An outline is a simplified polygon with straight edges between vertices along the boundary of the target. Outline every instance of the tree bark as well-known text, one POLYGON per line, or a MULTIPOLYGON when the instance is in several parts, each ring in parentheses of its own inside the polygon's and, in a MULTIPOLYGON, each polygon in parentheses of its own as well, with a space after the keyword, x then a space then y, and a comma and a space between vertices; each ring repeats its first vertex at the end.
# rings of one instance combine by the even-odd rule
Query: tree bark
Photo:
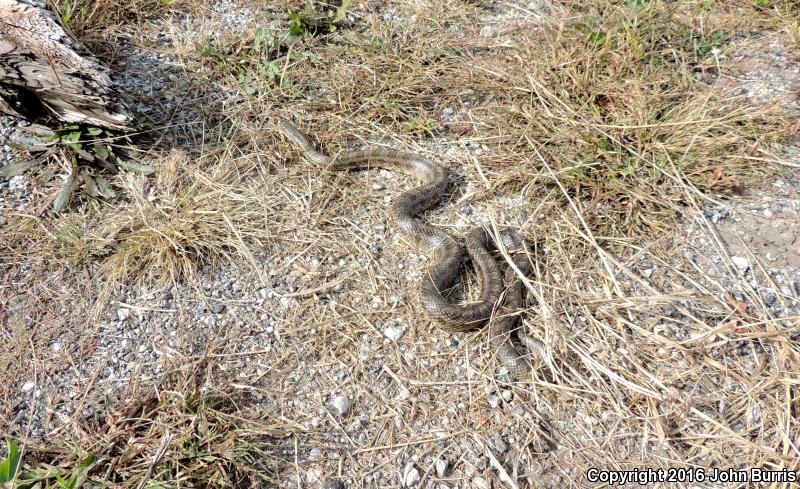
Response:
POLYGON ((63 122, 87 124, 117 130, 131 129, 132 118, 128 110, 121 101, 119 95, 110 78, 108 70, 89 54, 85 47, 70 37, 59 24, 53 14, 34 0, 0 0, 0 111, 34 120, 49 115, 63 122))

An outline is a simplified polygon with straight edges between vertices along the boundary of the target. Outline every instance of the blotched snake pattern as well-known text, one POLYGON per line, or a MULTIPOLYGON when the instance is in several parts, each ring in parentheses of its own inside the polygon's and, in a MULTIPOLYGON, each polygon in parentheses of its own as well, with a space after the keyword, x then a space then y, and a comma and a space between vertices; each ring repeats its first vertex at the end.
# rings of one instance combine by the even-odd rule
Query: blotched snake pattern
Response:
POLYGON ((440 199, 447 185, 448 173, 444 166, 416 154, 386 149, 372 149, 348 151, 331 156, 318 152, 306 136, 292 122, 280 120, 281 130, 301 151, 306 159, 316 165, 335 171, 346 171, 373 168, 381 168, 405 173, 419 179, 422 183, 398 196, 391 207, 392 224, 419 248, 431 253, 432 257, 419 286, 419 298, 426 311, 448 332, 461 332, 476 328, 491 320, 493 327, 490 332, 491 342, 497 356, 515 380, 523 381, 531 377, 531 367, 512 340, 511 334, 519 320, 518 315, 524 304, 524 290, 517 274, 517 269, 523 276, 531 273, 532 267, 527 242, 513 230, 501 231, 501 239, 515 267, 506 266, 504 273, 487 248, 488 233, 479 228, 469 232, 462 242, 443 230, 418 220, 416 216, 435 205, 440 199), (478 300, 465 304, 452 304, 445 299, 441 292, 450 288, 461 272, 465 252, 478 272, 480 293, 478 300))

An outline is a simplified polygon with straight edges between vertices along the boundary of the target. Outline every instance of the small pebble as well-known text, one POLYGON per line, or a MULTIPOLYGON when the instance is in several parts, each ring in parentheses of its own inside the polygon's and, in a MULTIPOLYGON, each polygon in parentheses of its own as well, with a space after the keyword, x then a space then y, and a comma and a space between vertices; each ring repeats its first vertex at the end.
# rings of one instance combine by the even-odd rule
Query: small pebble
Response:
POLYGON ((318 468, 312 468, 306 472, 306 479, 309 483, 313 484, 319 481, 320 479, 321 474, 321 470, 318 468))
POLYGON ((315 447, 310 450, 309 455, 309 460, 320 460, 322 456, 322 452, 320 448, 315 447))
POLYGON ((490 437, 490 443, 500 454, 504 453, 508 450, 508 446, 504 441, 499 433, 496 433, 490 437))
POLYGON ((358 355, 360 360, 365 363, 370 357, 371 349, 370 345, 368 341, 363 341, 360 346, 358 355))
POLYGON ((731 256, 731 259, 736 267, 743 273, 747 271, 750 267, 750 263, 748 259, 743 257, 735 256, 731 256))
POLYGON ((389 326, 384 329, 384 334, 387 338, 393 342, 397 341, 404 335, 405 331, 402 327, 393 326, 389 326))
POLYGON ((345 489, 345 484, 338 480, 329 480, 331 481, 327 481, 320 486, 320 489, 345 489))
POLYGON ((351 404, 350 400, 346 397, 342 396, 337 396, 333 398, 332 404, 333 408, 339 416, 345 416, 349 413, 351 408, 351 404))
POLYGON ((501 396, 502 394, 502 397, 505 402, 509 402, 512 400, 513 396, 512 392, 509 390, 503 390, 501 396))
POLYGON ((449 467, 449 461, 445 459, 437 459, 435 463, 435 467, 436 473, 439 478, 443 478, 446 477, 449 467))
POLYGON ((128 318, 130 314, 130 310, 127 308, 122 307, 124 308, 119 308, 116 312, 117 317, 119 321, 123 322, 124 321, 128 318))
POLYGON ((25 393, 29 392, 34 389, 35 385, 36 384, 32 381, 27 381, 22 385, 21 389, 23 393, 25 393))
POLYGON ((406 487, 412 487, 416 485, 420 480, 420 475, 418 470, 413 464, 409 463, 404 469, 403 480, 403 485, 406 487))
POLYGON ((226 308, 225 304, 219 303, 213 305, 211 311, 216 314, 219 314, 223 312, 226 308))

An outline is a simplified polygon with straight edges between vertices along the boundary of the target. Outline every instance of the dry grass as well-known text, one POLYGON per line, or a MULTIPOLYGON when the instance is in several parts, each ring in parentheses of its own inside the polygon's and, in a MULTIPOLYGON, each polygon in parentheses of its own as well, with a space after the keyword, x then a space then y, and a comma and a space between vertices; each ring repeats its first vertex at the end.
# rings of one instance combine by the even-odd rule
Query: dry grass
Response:
MULTIPOLYGON (((784 116, 774 106, 757 106, 716 86, 716 76, 728 72, 724 55, 728 42, 752 29, 791 29, 796 6, 786 0, 761 9, 748 2, 565 2, 540 22, 521 6, 507 6, 504 17, 492 16, 480 3, 393 4, 398 21, 386 22, 368 6, 352 9, 353 24, 324 35, 288 38, 286 17, 271 44, 255 37, 216 42, 184 32, 174 46, 191 76, 239 102, 227 108, 225 125, 197 135, 205 144, 163 156, 156 178, 120 177, 126 196, 101 206, 86 206, 73 222, 41 220, 61 241, 38 237, 30 219, 3 242, 18 263, 38 255, 17 250, 44 241, 76 269, 96 271, 90 296, 99 294, 98 283, 154 288, 182 281, 186 297, 196 290, 194 273, 203 265, 243 264, 237 274, 256 288, 273 288, 279 298, 262 307, 279 326, 281 338, 262 345, 263 317, 249 316, 251 296, 241 297, 243 318, 257 325, 220 320, 191 348, 163 347, 161 375, 128 379, 102 416, 89 422, 78 413, 63 422, 50 444, 28 443, 30 467, 50 463, 72 473, 80 460, 97 455, 87 473, 111 486, 162 487, 302 484, 313 488, 312 477, 350 479, 352 486, 377 487, 376 473, 395 485, 403 464, 413 461, 428 480, 436 479, 428 457, 450 459, 456 484, 470 486, 478 474, 505 488, 501 472, 515 473, 531 487, 585 487, 587 468, 759 466, 772 469, 800 467, 797 317, 776 317, 752 283, 766 284, 788 306, 793 300, 759 269, 750 282, 738 273, 722 243, 704 249, 686 235, 682 218, 700 216, 704 197, 736 192, 780 171, 769 151, 790 130, 784 116), (459 231, 464 223, 487 219, 516 227, 540 243, 541 264, 527 285, 534 302, 524 314, 526 332, 542 345, 535 382, 511 385, 496 370, 486 332, 450 338, 421 318, 414 301, 392 300, 393 293, 411 288, 421 260, 372 232, 385 219, 381 176, 334 176, 298 160, 296 151, 276 136, 272 114, 293 118, 333 151, 363 142, 409 148, 446 160, 456 175, 456 190, 431 220, 459 231), (343 421, 329 413, 327 395, 344 391, 354 400, 356 412, 343 421), (695 247, 721 258, 714 274, 683 256, 695 247), (496 431, 514 440, 509 453, 489 456, 485 441, 496 431), (380 325, 397 323, 410 327, 400 342, 384 343, 380 325), (335 462, 308 460, 310 445, 339 454, 335 462), (514 403, 489 406, 506 389, 513 391, 514 403), (498 202, 515 195, 511 210, 498 202), (481 146, 479 157, 464 144, 481 146)), ((35 344, 16 365, 49 370, 34 354, 47 344, 35 344)), ((197 334, 192 312, 183 312, 181 334, 197 334)), ((7 357, 21 349, 18 333, 8 332, 7 357)), ((81 403, 99 405, 95 391, 86 386, 81 403)), ((15 285, 33 279, 8 273, 15 285)))
POLYGON ((98 254, 109 254, 103 263, 102 272, 112 283, 117 284, 133 279, 158 286, 191 278, 199 266, 239 261, 254 263, 250 249, 271 244, 274 230, 263 224, 264 209, 269 207, 261 191, 240 168, 228 161, 233 156, 223 150, 221 155, 211 155, 196 162, 183 154, 174 152, 166 156, 153 180, 139 175, 130 175, 123 178, 122 187, 131 200, 111 204, 109 211, 100 213, 98 221, 90 223, 82 245, 98 254), (212 161, 224 157, 226 164, 212 161))
MULTIPOLYGON (((215 382, 207 368, 207 359, 177 358, 175 364, 180 365, 153 385, 146 385, 148 378, 137 379, 128 392, 128 401, 119 405, 112 411, 101 411, 88 418, 71 420, 78 433, 67 446, 45 442, 37 445, 35 453, 29 463, 37 468, 28 472, 24 478, 30 481, 55 479, 57 473, 65 479, 75 478, 77 487, 100 480, 94 474, 104 473, 103 484, 130 487, 153 487, 152 481, 168 481, 174 485, 252 486, 276 481, 276 471, 285 461, 277 441, 286 436, 285 423, 277 423, 266 413, 247 407, 254 399, 238 390, 219 386, 208 387, 215 382)), ((210 344, 208 354, 213 355, 215 346, 210 344)))
POLYGON ((186 9, 191 6, 191 2, 186 2, 178 6, 174 0, 131 0, 127 1, 113 0, 48 0, 46 3, 51 11, 55 12, 65 27, 82 42, 93 49, 93 52, 114 52, 113 39, 117 37, 120 28, 135 25, 143 25, 146 21, 164 16, 173 8, 181 8, 186 9))

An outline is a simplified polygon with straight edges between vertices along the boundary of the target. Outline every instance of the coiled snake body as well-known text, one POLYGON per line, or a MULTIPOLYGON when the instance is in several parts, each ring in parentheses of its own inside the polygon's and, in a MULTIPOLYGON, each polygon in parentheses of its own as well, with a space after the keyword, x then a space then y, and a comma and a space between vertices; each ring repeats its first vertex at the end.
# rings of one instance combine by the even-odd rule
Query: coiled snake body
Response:
MULTIPOLYGON (((290 122, 281 119, 280 126, 282 131, 312 163, 338 171, 380 168, 403 172, 421 180, 422 184, 401 194, 391 207, 391 218, 398 230, 418 247, 431 252, 433 256, 419 287, 419 298, 426 311, 447 331, 456 332, 471 330, 490 320, 505 289, 505 299, 491 336, 498 357, 517 381, 530 378, 531 368, 509 338, 518 318, 515 314, 523 302, 523 290, 513 268, 508 266, 504 275, 486 247, 488 237, 482 229, 472 230, 465 238, 463 244, 441 229, 418 220, 414 217, 438 203, 447 185, 448 173, 443 166, 413 153, 382 149, 372 149, 343 152, 334 157, 318 152, 306 136, 290 122), (442 296, 441 291, 448 289, 459 275, 465 252, 478 271, 480 294, 478 300, 467 304, 451 304, 442 296)), ((502 236, 504 245, 512 256, 515 266, 523 274, 530 274, 531 267, 525 242, 514 231, 503 231, 502 236)))

